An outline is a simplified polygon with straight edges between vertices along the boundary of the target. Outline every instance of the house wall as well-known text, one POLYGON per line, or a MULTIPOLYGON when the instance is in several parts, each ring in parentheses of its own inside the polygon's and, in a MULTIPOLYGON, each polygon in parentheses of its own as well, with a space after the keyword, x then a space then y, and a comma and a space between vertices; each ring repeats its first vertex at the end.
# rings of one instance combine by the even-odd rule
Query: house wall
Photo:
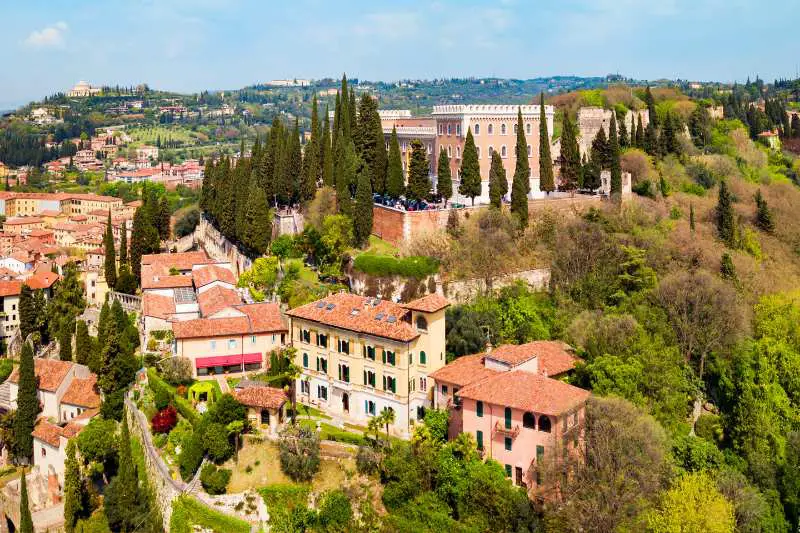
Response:
POLYGON ((273 436, 277 435, 278 432, 283 423, 287 420, 286 408, 286 404, 283 404, 280 409, 266 409, 269 413, 269 425, 265 425, 261 423, 261 414, 262 408, 258 407, 248 407, 247 416, 250 422, 251 426, 256 427, 268 432, 273 436))
POLYGON ((60 484, 63 486, 64 480, 64 464, 66 460, 66 444, 67 440, 63 438, 60 439, 62 445, 58 448, 54 447, 47 443, 38 439, 34 438, 33 462, 35 466, 39 468, 41 473, 46 476, 51 472, 56 473, 60 484))
POLYGON ((9 295, 11 296, 0 297, 2 301, 2 311, 5 315, 2 319, 2 330, 1 335, 3 339, 7 339, 11 338, 19 327, 19 295, 9 295))
POLYGON ((281 343, 281 332, 265 334, 220 336, 191 339, 176 339, 175 346, 175 355, 188 358, 192 361, 193 377, 200 377, 196 364, 196 359, 206 357, 239 355, 259 352, 262 356, 262 368, 266 368, 268 361, 266 354, 274 350, 282 348, 284 344, 281 343), (251 338, 255 336, 255 343, 251 338))

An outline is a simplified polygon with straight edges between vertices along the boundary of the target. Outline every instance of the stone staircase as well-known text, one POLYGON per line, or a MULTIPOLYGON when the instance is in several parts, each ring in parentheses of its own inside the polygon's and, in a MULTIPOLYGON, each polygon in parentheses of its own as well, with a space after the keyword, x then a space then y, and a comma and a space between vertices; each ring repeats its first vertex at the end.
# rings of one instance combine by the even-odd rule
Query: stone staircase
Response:
POLYGON ((3 409, 7 411, 11 411, 10 390, 10 385, 8 381, 4 381, 0 386, 0 409, 3 409))

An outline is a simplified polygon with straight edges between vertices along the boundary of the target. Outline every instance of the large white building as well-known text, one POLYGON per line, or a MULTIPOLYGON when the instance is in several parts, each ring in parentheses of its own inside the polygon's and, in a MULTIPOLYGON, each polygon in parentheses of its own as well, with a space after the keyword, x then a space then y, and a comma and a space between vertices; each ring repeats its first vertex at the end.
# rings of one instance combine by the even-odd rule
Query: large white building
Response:
POLYGON ((101 88, 91 86, 88 82, 81 80, 71 89, 67 93, 68 97, 87 97, 95 95, 101 93, 101 88))

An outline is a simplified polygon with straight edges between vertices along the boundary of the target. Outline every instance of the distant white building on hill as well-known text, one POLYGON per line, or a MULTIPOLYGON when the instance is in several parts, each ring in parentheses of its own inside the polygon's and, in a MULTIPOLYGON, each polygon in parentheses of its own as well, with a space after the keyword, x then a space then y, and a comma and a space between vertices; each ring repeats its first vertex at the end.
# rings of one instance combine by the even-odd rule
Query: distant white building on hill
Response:
POLYGON ((77 83, 73 88, 68 91, 67 95, 70 97, 87 97, 95 95, 101 92, 101 88, 92 86, 87 82, 82 80, 77 83))

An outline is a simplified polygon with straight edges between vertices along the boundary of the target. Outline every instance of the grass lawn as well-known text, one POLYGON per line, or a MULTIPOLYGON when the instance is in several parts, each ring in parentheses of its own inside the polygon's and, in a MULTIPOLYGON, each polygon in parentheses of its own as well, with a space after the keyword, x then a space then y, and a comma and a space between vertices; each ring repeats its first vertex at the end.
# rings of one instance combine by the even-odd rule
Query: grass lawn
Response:
POLYGON ((170 531, 174 533, 190 533, 195 530, 192 526, 199 526, 210 529, 216 533, 250 533, 250 524, 242 520, 215 511, 186 496, 181 496, 173 502, 173 510, 170 522, 170 531))
POLYGON ((330 419, 332 418, 320 410, 316 408, 299 403, 297 404, 298 418, 310 416, 322 419, 330 419))
MULTIPOLYGON (((238 466, 232 459, 223 466, 232 470, 232 476, 228 486, 228 493, 233 493, 274 484, 284 484, 295 485, 295 483, 283 473, 280 466, 278 445, 269 442, 265 443, 247 443, 239 453, 238 466), (248 465, 252 471, 247 473, 248 465)), ((345 470, 355 471, 355 460, 351 458, 337 460, 321 459, 320 470, 311 482, 312 491, 316 493, 343 486, 346 478, 345 470)))
POLYGON ((370 235, 366 250, 353 250, 354 253, 372 253, 378 255, 390 255, 392 256, 399 253, 399 249, 390 243, 374 235, 370 235))
POLYGON ((180 141, 190 145, 196 144, 198 140, 197 134, 187 129, 180 127, 151 126, 149 127, 132 129, 128 132, 134 142, 141 142, 139 143, 154 145, 160 136, 162 142, 167 140, 180 141))

